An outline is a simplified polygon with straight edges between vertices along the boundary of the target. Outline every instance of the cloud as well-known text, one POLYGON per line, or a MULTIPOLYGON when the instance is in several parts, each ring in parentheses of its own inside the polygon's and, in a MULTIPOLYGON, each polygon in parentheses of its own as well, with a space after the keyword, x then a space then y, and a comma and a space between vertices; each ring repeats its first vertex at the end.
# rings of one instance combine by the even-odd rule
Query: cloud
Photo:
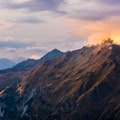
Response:
POLYGON ((92 1, 86 0, 82 1, 84 0, 66 0, 65 4, 63 5, 61 9, 63 9, 68 15, 68 17, 75 18, 77 18, 85 20, 97 21, 98 20, 108 19, 114 16, 120 16, 120 1, 116 0, 115 1, 113 0, 96 0, 92 1))
POLYGON ((112 5, 120 5, 120 0, 97 0, 98 2, 109 5, 111 4, 112 5))
POLYGON ((21 18, 21 19, 14 21, 20 23, 35 24, 44 23, 46 22, 36 17, 24 17, 26 18, 21 18))
POLYGON ((16 52, 17 48, 11 48, 9 47, 4 50, 7 52, 16 52))
POLYGON ((49 51, 45 48, 40 46, 38 47, 35 45, 31 43, 32 44, 23 43, 7 42, 0 42, 0 51, 3 51, 1 52, 0 53, 0 57, 5 58, 7 58, 12 59, 21 57, 28 58, 32 58, 36 59, 41 57, 46 53, 49 51))
POLYGON ((0 20, 0 31, 3 30, 9 29, 13 27, 15 25, 11 22, 9 22, 5 20, 0 20))
POLYGON ((105 38, 109 37, 113 38, 117 40, 120 38, 120 21, 120 1, 116 0, 92 0, 94 1, 86 0, 1 0, 0 3, 1 8, 0 9, 1 14, 0 17, 5 20, 0 20, 0 30, 5 30, 0 33, 0 36, 5 39, 0 39, 0 50, 4 50, 0 54, 0 56, 17 57, 15 56, 32 57, 41 56, 52 49, 57 48, 64 51, 78 49, 87 44, 88 43, 95 43, 100 41, 105 38), (2 3, 1 5, 1 1, 3 1, 2 3))
POLYGON ((21 3, 28 1, 30 0, 13 0, 14 2, 21 3))
POLYGON ((34 44, 26 42, 22 42, 12 41, 0 41, 0 47, 3 48, 8 48, 6 47, 10 48, 8 47, 13 48, 24 48, 28 46, 34 45, 34 44))
POLYGON ((34 59, 39 59, 41 57, 38 55, 34 54, 29 58, 34 59))
POLYGON ((8 1, 3 3, 5 4, 3 4, 5 8, 14 9, 25 9, 31 11, 47 11, 58 12, 62 12, 58 10, 60 9, 58 9, 60 4, 61 4, 65 1, 63 0, 32 0, 24 1, 19 3, 19 2, 12 1, 6 0, 8 1))
POLYGON ((7 36, 3 39, 1 40, 5 42, 10 42, 15 41, 15 38, 11 36, 7 36))
MULTIPOLYGON (((11 42, 7 41, 5 42, 1 41, 0 44, 0 49, 2 52, 0 53, 0 57, 9 58, 11 59, 21 57, 21 56, 27 58, 34 58, 36 59, 41 57, 47 53, 48 52, 54 49, 55 48, 60 49, 58 50, 65 51, 72 50, 81 48, 84 43, 85 45, 85 41, 81 40, 83 39, 79 37, 75 37, 71 38, 72 37, 64 39, 61 39, 61 41, 54 40, 41 42, 38 43, 37 41, 33 43, 31 42, 26 42, 18 41, 20 42, 15 42, 16 38, 14 41, 9 41, 11 42)), ((6 38, 8 38, 7 36, 6 38)))
MULTIPOLYGON (((42 11, 42 12, 47 11, 49 11, 59 13, 65 13, 64 15, 62 14, 64 17, 69 17, 78 18, 86 20, 91 20, 95 21, 104 19, 108 19, 112 17, 113 16, 120 16, 120 1, 118 0, 92 0, 94 1, 84 0, 85 1, 81 0, 24 0, 21 2, 16 1, 18 0, 11 1, 7 0, 3 2, 2 6, 5 6, 3 7, 9 9, 13 10, 15 9, 17 10, 22 9, 27 10, 31 12, 42 11)), ((19 20, 19 21, 27 23, 36 23, 41 22, 43 21, 36 18, 32 17, 34 18, 26 18, 19 20)))
POLYGON ((113 18, 99 21, 92 21, 76 19, 68 19, 68 21, 66 21, 71 23, 69 24, 74 24, 74 28, 72 32, 77 36, 83 37, 84 39, 88 39, 88 42, 86 43, 91 44, 95 44, 100 42, 104 40, 109 38, 113 39, 115 43, 120 43, 120 17, 111 17, 113 18))

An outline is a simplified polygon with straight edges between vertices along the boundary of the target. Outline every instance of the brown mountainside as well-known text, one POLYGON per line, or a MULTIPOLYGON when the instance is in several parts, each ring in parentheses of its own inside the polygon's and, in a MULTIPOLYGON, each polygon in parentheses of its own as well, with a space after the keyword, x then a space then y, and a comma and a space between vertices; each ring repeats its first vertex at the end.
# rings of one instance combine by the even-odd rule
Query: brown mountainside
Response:
POLYGON ((46 62, 32 71, 25 77, 22 80, 15 88, 7 88, 1 95, 0 101, 2 109, 4 110, 5 114, 3 118, 6 119, 16 119, 31 120, 29 119, 40 120, 119 120, 120 118, 120 59, 120 46, 118 45, 104 43, 100 45, 92 47, 83 47, 82 49, 71 52, 57 59, 51 60, 46 62), (9 93, 11 101, 14 105, 10 106, 9 109, 4 106, 9 106, 6 100, 9 93), (14 112, 16 109, 16 116, 11 116, 11 108, 14 112))

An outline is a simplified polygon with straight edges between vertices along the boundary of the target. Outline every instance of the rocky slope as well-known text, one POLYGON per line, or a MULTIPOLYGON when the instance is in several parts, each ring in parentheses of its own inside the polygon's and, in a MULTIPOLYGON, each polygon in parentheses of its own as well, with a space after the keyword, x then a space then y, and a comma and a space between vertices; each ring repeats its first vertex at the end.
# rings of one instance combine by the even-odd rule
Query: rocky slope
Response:
POLYGON ((24 120, 119 120, 120 118, 120 79, 119 81, 120 75, 120 46, 112 44, 108 42, 97 46, 89 47, 83 47, 82 49, 71 52, 64 55, 57 59, 51 60, 46 62, 30 72, 27 76, 22 79, 17 86, 12 86, 7 88, 3 91, 1 91, 0 96, 0 112, 1 118, 4 118, 6 120, 17 120, 15 119, 24 120))

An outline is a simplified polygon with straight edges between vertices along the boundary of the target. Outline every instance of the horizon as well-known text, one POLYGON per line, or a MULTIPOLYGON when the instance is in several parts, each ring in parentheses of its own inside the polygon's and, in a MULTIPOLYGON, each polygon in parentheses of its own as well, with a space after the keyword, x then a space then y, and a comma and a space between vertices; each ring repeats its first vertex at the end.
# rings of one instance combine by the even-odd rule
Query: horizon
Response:
POLYGON ((0 54, 0 58, 14 59, 19 57, 36 59, 40 58, 50 51, 56 48, 63 52, 70 51, 82 48, 84 46, 99 43, 103 40, 109 38, 114 39, 115 43, 120 43, 120 27, 120 13, 118 12, 120 9, 120 2, 115 0, 95 0, 91 2, 87 0, 56 0, 58 1, 53 0, 49 1, 50 0, 10 0, 12 1, 6 0, 7 1, 1 0, 0 3, 0 15, 1 19, 0 20, 0 27, 1 25, 0 32, 1 30, 0 37, 0 50, 2 51, 0 54))
POLYGON ((36 56, 32 58, 33 57, 29 58, 22 58, 24 57, 12 59, 6 58, 0 58, 0 60, 5 59, 9 60, 15 63, 21 63, 22 62, 29 59, 38 60, 40 59, 49 53, 55 50, 57 50, 64 53, 71 52, 81 49, 85 47, 90 47, 97 46, 101 45, 105 43, 105 44, 109 42, 110 44, 119 45, 120 45, 120 44, 116 43, 113 39, 109 38, 105 39, 100 42, 95 44, 91 44, 85 45, 80 48, 72 50, 64 51, 58 50, 60 49, 55 48, 49 51, 39 58, 40 57, 36 56), (18 61, 19 61, 20 62, 18 62, 18 61))
POLYGON ((107 41, 108 43, 108 40, 111 40, 111 43, 116 45, 120 45, 120 44, 116 42, 112 39, 110 38, 106 38, 108 39, 103 39, 103 40, 97 43, 93 44, 87 44, 79 48, 72 50, 62 51, 56 48, 53 49, 45 53, 40 57, 35 55, 32 56, 27 58, 23 57, 19 57, 10 59, 11 58, 6 58, 0 57, 0 60, 5 59, 9 60, 13 62, 18 63, 22 62, 22 61, 30 59, 39 60, 40 59, 50 52, 54 51, 52 50, 57 50, 64 53, 69 52, 75 51, 83 48, 83 47, 87 47, 98 46, 106 42, 107 41), (20 62, 18 62, 19 60, 20 62))

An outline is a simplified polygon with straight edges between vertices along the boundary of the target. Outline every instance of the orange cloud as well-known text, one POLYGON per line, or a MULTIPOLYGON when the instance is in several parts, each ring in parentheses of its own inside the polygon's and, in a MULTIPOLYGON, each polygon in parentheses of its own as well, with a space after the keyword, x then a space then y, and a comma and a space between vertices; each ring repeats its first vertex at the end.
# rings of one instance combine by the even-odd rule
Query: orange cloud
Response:
POLYGON ((0 31, 2 31, 13 27, 15 25, 13 23, 3 20, 0 19, 0 31))
POLYGON ((102 42, 102 40, 104 40, 110 38, 114 40, 114 42, 120 44, 120 17, 112 17, 112 18, 104 20, 95 21, 91 21, 78 19, 67 19, 67 23, 68 22, 72 25, 73 29, 72 33, 75 35, 80 36, 84 38, 88 38, 88 44, 94 44, 102 42))
POLYGON ((35 54, 34 54, 29 58, 33 59, 37 59, 36 60, 40 58, 41 57, 35 54))

